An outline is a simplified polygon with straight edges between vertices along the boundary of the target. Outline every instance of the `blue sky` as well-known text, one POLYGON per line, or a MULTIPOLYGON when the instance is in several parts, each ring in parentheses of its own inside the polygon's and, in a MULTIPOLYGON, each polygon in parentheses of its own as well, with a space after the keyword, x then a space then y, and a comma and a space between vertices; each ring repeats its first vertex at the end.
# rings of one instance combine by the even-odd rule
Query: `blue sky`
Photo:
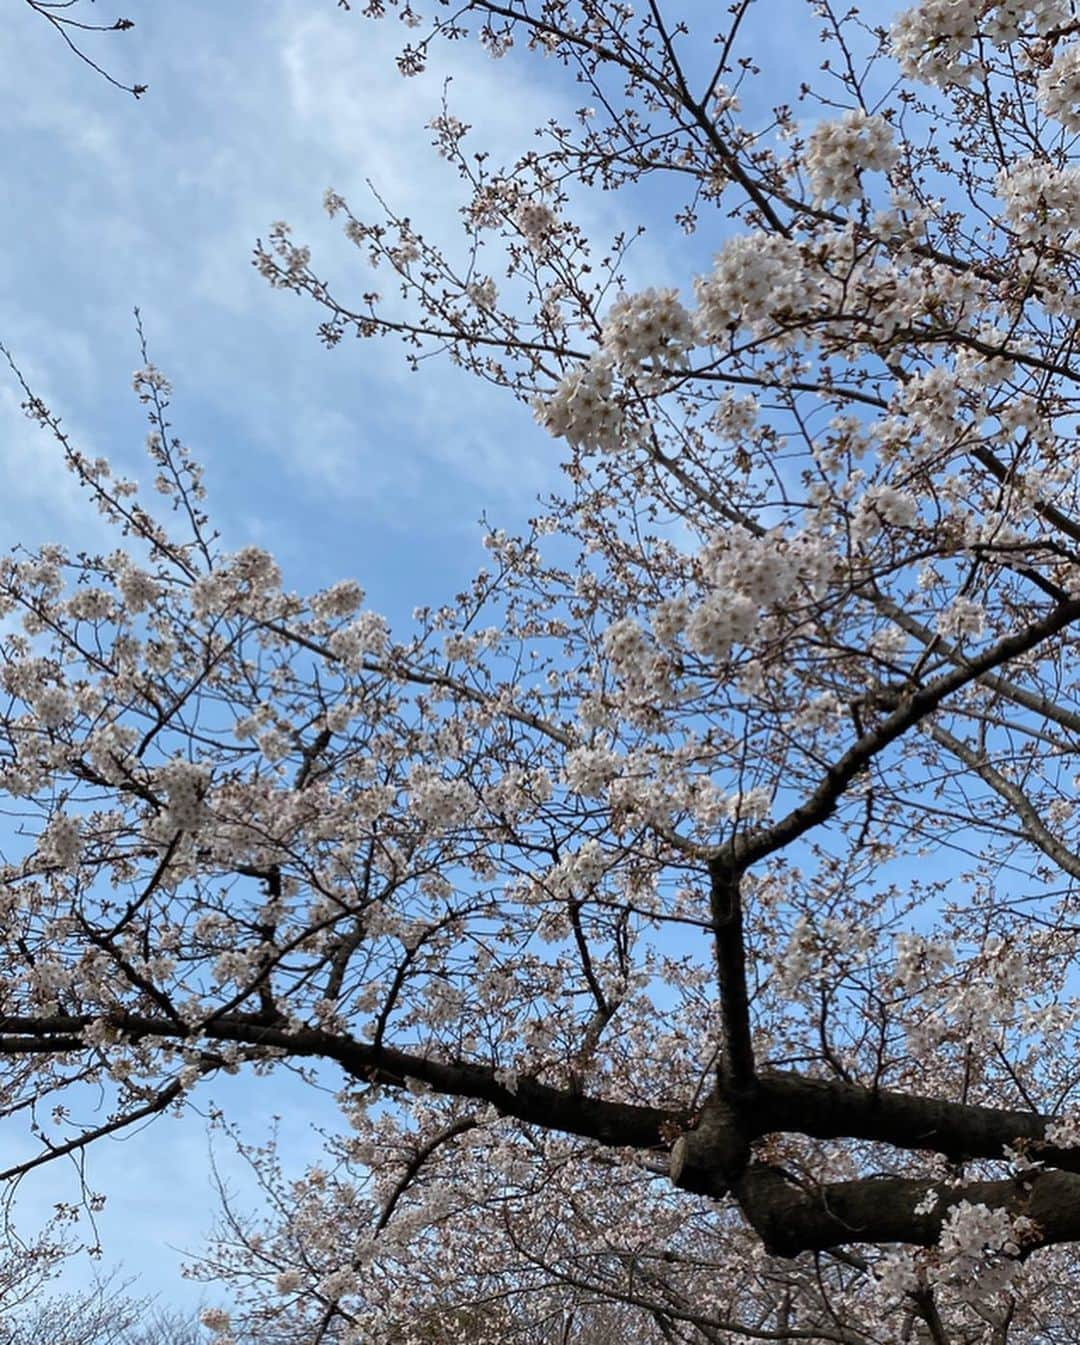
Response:
MULTIPOLYGON (((120 78, 151 85, 141 103, 111 88, 67 53, 45 22, 18 6, 0 31, 5 79, 0 94, 9 165, 0 205, 6 264, 0 271, 0 338, 81 447, 139 478, 145 422, 129 384, 140 357, 131 308, 140 305, 153 360, 173 379, 173 427, 205 464, 211 512, 229 550, 254 541, 274 551, 290 587, 308 589, 354 574, 399 629, 416 603, 440 601, 481 562, 479 515, 509 529, 522 526, 545 487, 556 483, 559 451, 512 399, 440 362, 410 375, 395 343, 347 341, 329 353, 314 338, 319 313, 309 301, 272 291, 249 264, 254 239, 284 217, 346 298, 367 284, 359 256, 322 213, 322 191, 332 185, 363 215, 369 178, 396 209, 451 243, 460 196, 455 176, 431 149, 425 123, 438 111, 443 77, 453 75, 451 106, 497 160, 510 161, 530 144, 533 126, 582 102, 539 57, 494 64, 471 44, 441 49, 431 74, 406 82, 392 60, 407 34, 393 19, 377 25, 338 10, 333 0, 187 1, 182 5, 130 6, 136 30, 88 42, 88 50, 120 78)), ((180 1283, 174 1245, 197 1249, 213 1214, 203 1122, 193 1116, 102 1147, 90 1160, 90 1183, 110 1196, 100 1225, 108 1265, 120 1261, 167 1303, 189 1302, 200 1292, 180 1283)), ((13 380, 0 378, 0 520, 4 545, 54 540, 98 549, 106 538, 44 435, 22 417, 13 380)), ((313 1097, 279 1075, 274 1081, 216 1082, 209 1094, 254 1133, 273 1111, 285 1116, 283 1140, 300 1161, 317 1147, 308 1133, 313 1097)), ((642 282, 688 284, 691 271, 661 226, 671 211, 646 202, 658 228, 633 254, 642 282)), ((767 0, 773 68, 800 62, 795 19, 806 12, 802 0, 767 0)), ((56 1168, 27 1180, 20 1204, 28 1219, 71 1193, 69 1173, 56 1168)), ((631 222, 619 197, 590 200, 584 221, 602 237, 631 222)), ((691 255, 706 258, 712 241, 699 236, 691 255)), ((0 1134, 0 1160, 13 1141, 0 1134)))

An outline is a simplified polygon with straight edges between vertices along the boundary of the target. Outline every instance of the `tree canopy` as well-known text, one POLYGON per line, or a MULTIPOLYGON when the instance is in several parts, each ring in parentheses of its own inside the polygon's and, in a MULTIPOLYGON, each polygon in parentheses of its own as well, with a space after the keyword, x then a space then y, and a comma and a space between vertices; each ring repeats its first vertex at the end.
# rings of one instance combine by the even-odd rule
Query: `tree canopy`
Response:
POLYGON ((519 400, 561 445, 565 481, 521 536, 488 527, 486 562, 462 593, 420 593, 412 627, 394 631, 351 578, 309 595, 286 590, 273 555, 252 545, 230 552, 212 528, 199 465, 172 428, 169 379, 146 357, 135 377, 161 509, 76 444, 29 386, 25 404, 117 535, 113 552, 17 551, 1 562, 0 781, 13 834, 2 875, 2 1092, 7 1112, 55 1107, 66 1127, 18 1172, 176 1106, 218 1071, 336 1068, 342 1123, 323 1166, 291 1178, 274 1146, 240 1136, 268 1198, 264 1215, 229 1211, 204 1269, 232 1284, 239 1308, 207 1317, 222 1345, 242 1328, 266 1340, 423 1341, 439 1330, 493 1340, 809 1341, 1013 1345, 1071 1339, 1080 1228, 1078 700, 1080 465, 1076 454, 1080 91, 1080 21, 1070 0, 922 0, 890 19, 813 0, 819 36, 790 87, 752 0, 701 13, 601 0, 470 0, 425 16, 376 2, 341 23, 399 15, 415 30, 401 73, 436 67, 445 41, 478 41, 507 64, 543 59, 586 100, 571 125, 553 117, 515 163, 495 163, 447 102, 431 131, 463 184, 458 249, 440 249, 388 203, 369 219, 331 189, 325 207, 377 274, 368 293, 340 297, 284 222, 274 225, 254 261, 271 285, 314 301, 324 342, 395 337, 419 372, 440 355, 519 400), (636 233, 590 237, 587 202, 601 190, 674 224, 662 275, 633 282, 636 233), (91 1081, 109 1092, 108 1114, 87 1129, 64 1112, 66 1095, 91 1081))

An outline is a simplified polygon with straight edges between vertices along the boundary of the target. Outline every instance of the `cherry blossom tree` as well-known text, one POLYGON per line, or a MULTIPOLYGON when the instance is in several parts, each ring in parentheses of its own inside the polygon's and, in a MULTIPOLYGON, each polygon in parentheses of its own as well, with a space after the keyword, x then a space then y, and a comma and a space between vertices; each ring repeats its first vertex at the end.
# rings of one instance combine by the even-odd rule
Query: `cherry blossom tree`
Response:
POLYGON ((167 517, 72 440, 28 387, 25 401, 118 536, 114 552, 18 551, 0 565, 5 705, 0 772, 13 834, 2 876, 5 1108, 56 1120, 10 1177, 175 1107, 216 1072, 293 1070, 320 1086, 334 1073, 343 1122, 321 1167, 289 1177, 275 1150, 241 1138, 268 1197, 264 1216, 229 1215, 205 1264, 239 1305, 204 1317, 222 1345, 254 1325, 265 1339, 408 1342, 465 1320, 474 1339, 581 1340, 593 1309, 627 1335, 654 1341, 1041 1342, 1072 1338, 1080 1219, 1076 632, 1080 623, 1080 462, 1076 459, 1080 83, 1080 21, 1070 0, 920 0, 890 20, 816 1, 803 85, 784 90, 753 42, 765 6, 742 0, 710 19, 599 0, 471 0, 427 18, 397 5, 415 37, 399 59, 406 76, 437 60, 441 41, 475 39, 509 63, 538 59, 584 101, 513 163, 495 164, 448 105, 432 124, 435 147, 461 174, 462 241, 452 256, 388 203, 369 221, 331 189, 325 205, 378 274, 357 302, 340 297, 282 223, 254 259, 272 285, 315 300, 325 342, 395 335, 414 365, 436 353, 519 399, 563 446, 565 481, 521 536, 488 530, 486 564, 458 595, 423 595, 410 629, 394 633, 351 579, 309 595, 285 590, 271 554, 223 548, 207 520, 199 465, 171 429, 168 380, 145 356, 134 385, 150 416, 148 448, 167 517), (636 232, 593 238, 584 224, 592 191, 674 222, 662 283, 631 283, 636 232), (91 1082, 113 1098, 97 1126, 76 1125, 65 1098, 91 1082))
POLYGON ((6 1311, 0 1312, 0 1340, 5 1345, 179 1345, 204 1345, 206 1335, 192 1315, 188 1317, 162 1310, 149 1298, 132 1298, 114 1278, 100 1281, 82 1292, 43 1294, 41 1283, 35 1283, 30 1303, 5 1304, 6 1311))
POLYGON ((45 1228, 40 1230, 32 1240, 25 1240, 16 1234, 10 1218, 10 1211, 5 1207, 2 1235, 0 1233, 0 1341, 14 1340, 11 1319, 26 1312, 28 1306, 45 1291, 72 1249, 69 1233, 74 1210, 63 1206, 56 1210, 45 1228))
POLYGON ((61 1204, 44 1229, 29 1243, 16 1235, 7 1210, 0 1253, 0 1345, 204 1345, 206 1337, 193 1315, 187 1317, 159 1308, 152 1298, 130 1296, 131 1280, 123 1280, 118 1273, 96 1278, 85 1289, 62 1290, 56 1280, 69 1258, 79 1250, 72 1237, 72 1226, 78 1221, 79 1207, 61 1204))

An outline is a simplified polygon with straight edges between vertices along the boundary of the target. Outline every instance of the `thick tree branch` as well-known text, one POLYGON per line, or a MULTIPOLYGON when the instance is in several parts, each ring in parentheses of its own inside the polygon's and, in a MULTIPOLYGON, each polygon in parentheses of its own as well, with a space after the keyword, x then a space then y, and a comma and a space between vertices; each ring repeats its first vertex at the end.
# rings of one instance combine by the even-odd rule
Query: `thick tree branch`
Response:
POLYGON ((844 1137, 879 1142, 911 1150, 932 1151, 953 1159, 973 1158, 1000 1159, 1006 1146, 1031 1145, 1038 1160, 1080 1173, 1080 1152, 1045 1144, 1045 1132, 1051 1118, 1032 1112, 1003 1109, 917 1096, 896 1091, 870 1088, 833 1079, 808 1079, 793 1073, 763 1072, 757 1077, 753 1100, 744 1110, 745 1123, 754 1137, 772 1133, 797 1133, 823 1139, 844 1137))
POLYGON ((744 1092, 752 1086, 755 1069, 751 1035, 739 874, 717 860, 710 864, 710 899, 723 1023, 723 1055, 721 1063, 721 1076, 727 1089, 736 1093, 744 1092))
MULTIPOLYGON (((489 1102, 503 1115, 618 1147, 667 1148, 671 1137, 689 1123, 688 1111, 610 1101, 547 1085, 530 1078, 502 1082, 495 1068, 468 1062, 442 1061, 385 1046, 376 1047, 343 1035, 312 1028, 286 1029, 255 1016, 234 1014, 200 1023, 197 1032, 170 1019, 118 1012, 109 1021, 131 1041, 196 1037, 277 1051, 286 1056, 332 1060, 353 1077, 390 1087, 402 1087, 411 1078, 438 1093, 489 1102)), ((17 1017, 0 1018, 0 1055, 37 1054, 73 1055, 85 1049, 79 1036, 95 1019, 92 1015, 72 1016, 55 1015, 39 1018, 17 1017)))
POLYGON ((732 1188, 742 1210, 769 1250, 780 1256, 793 1256, 808 1251, 820 1251, 851 1243, 904 1243, 927 1246, 938 1244, 949 1212, 962 1202, 1005 1210, 1012 1218, 1027 1217, 1037 1225, 1039 1245, 1052 1245, 1080 1239, 1080 1175, 1044 1170, 1021 1180, 980 1181, 938 1186, 928 1181, 886 1177, 825 1184, 814 1187, 801 1187, 771 1165, 753 1164, 732 1188), (925 1214, 914 1211, 931 1203, 934 1208, 925 1214), (933 1203, 926 1198, 931 1190, 937 1198, 933 1203))

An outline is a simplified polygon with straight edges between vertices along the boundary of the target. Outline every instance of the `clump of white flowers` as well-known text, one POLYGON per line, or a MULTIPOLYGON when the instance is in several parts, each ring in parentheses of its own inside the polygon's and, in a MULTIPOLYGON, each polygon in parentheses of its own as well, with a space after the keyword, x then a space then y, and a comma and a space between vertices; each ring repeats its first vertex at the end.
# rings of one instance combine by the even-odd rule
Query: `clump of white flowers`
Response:
POLYGON ((65 604, 66 611, 75 621, 98 621, 111 619, 115 612, 113 600, 105 590, 92 587, 85 587, 78 590, 65 604))
POLYGON ((293 1294, 301 1285, 304 1279, 297 1269, 289 1269, 279 1273, 275 1278, 275 1291, 282 1295, 293 1294))
POLYGON ((841 118, 820 124, 810 135, 806 163, 815 199, 820 203, 831 199, 843 205, 862 196, 861 175, 863 171, 887 171, 897 161, 898 152, 893 142, 892 128, 884 117, 868 114, 860 109, 847 111, 841 118))
POLYGON ((543 249, 558 227, 558 218, 554 210, 545 203, 527 199, 520 202, 513 213, 513 221, 530 248, 535 251, 543 249))
POLYGON ((1044 36, 1073 18, 1071 0, 1000 0, 995 4, 988 4, 983 0, 981 7, 985 13, 982 28, 987 39, 1002 48, 1017 40, 1024 29, 1044 36))
POLYGON ((687 642, 694 651, 704 656, 719 660, 726 659, 734 645, 749 642, 758 622, 758 609, 745 595, 718 592, 711 595, 697 607, 687 624, 687 642))
POLYGON ((986 623, 985 609, 979 604, 960 594, 936 618, 936 629, 945 636, 960 639, 967 637, 977 638, 983 633, 986 623))
POLYGON ((1037 87, 1039 101, 1045 114, 1062 124, 1070 132, 1080 131, 1080 43, 1073 42, 1063 47, 1058 53, 1051 66, 1040 74, 1037 87))
POLYGON ((341 1268, 323 1277, 318 1286, 318 1292, 327 1299, 335 1301, 349 1294, 357 1292, 358 1287, 356 1273, 352 1268, 341 1268))
POLYGON ((176 830, 192 831, 201 826, 206 816, 204 801, 210 782, 210 771, 204 766, 176 756, 157 772, 156 781, 165 791, 168 803, 166 818, 169 826, 176 830))
POLYGON ((164 398, 171 395, 172 387, 167 377, 155 365, 151 363, 133 373, 132 378, 132 388, 139 396, 140 401, 148 402, 155 393, 164 398))
POLYGON ((496 307, 498 292, 494 280, 490 277, 483 277, 469 283, 466 287, 466 294, 472 304, 481 311, 492 312, 496 307))
POLYGON ((202 1325, 211 1331, 217 1333, 219 1340, 231 1327, 231 1316, 229 1312, 219 1308, 206 1308, 201 1311, 199 1319, 202 1325))
POLYGON ((650 673, 654 651, 642 628, 634 618, 627 616, 615 621, 605 630, 602 640, 616 674, 627 683, 628 687, 643 691, 651 682, 650 673))
POLYGON ((231 578, 234 582, 248 586, 252 592, 263 592, 280 587, 281 579, 280 571, 271 554, 262 548, 250 544, 226 559, 226 567, 231 578))
POLYGON ((973 0, 921 0, 918 4, 901 13, 893 23, 890 33, 892 51, 905 75, 942 88, 951 83, 964 84, 971 79, 973 72, 963 59, 977 38, 980 4, 973 0))
POLYGON ((605 452, 615 452, 624 445, 624 416, 614 397, 614 362, 608 352, 598 351, 583 364, 575 367, 561 381, 550 398, 538 400, 534 406, 537 419, 553 436, 563 438, 573 445, 605 452))
POLYGON ((975 1287, 982 1296, 1006 1289, 1016 1277, 1021 1246, 1037 1237, 1037 1227, 1031 1219, 1023 1216, 1014 1219, 1005 1209, 992 1209, 984 1204, 962 1200, 943 1218, 940 1242, 941 1261, 936 1276, 939 1280, 975 1287))
POLYGON ((586 361, 567 372, 550 397, 537 399, 533 406, 537 420, 554 436, 565 438, 571 445, 603 452, 614 452, 629 446, 626 421, 616 393, 615 378, 617 368, 636 375, 646 365, 656 369, 685 366, 687 353, 695 343, 692 317, 679 301, 676 290, 650 288, 636 295, 619 295, 602 327, 600 348, 586 361))
POLYGON ((432 830, 440 831, 461 825, 476 807, 476 797, 465 780, 447 780, 430 767, 418 765, 411 770, 409 776, 409 810, 432 830))
POLYGON ((917 1215, 924 1216, 933 1213, 939 1202, 941 1196, 933 1187, 929 1187, 915 1204, 912 1211, 917 1215))
POLYGON ((563 887, 571 891, 578 891, 594 887, 604 875, 608 862, 603 846, 594 839, 587 839, 574 854, 564 857, 552 872, 556 889, 563 887))
POLYGON ((42 688, 33 698, 33 710, 35 716, 45 729, 57 729, 68 720, 71 714, 71 703, 67 694, 61 687, 52 686, 42 688))
POLYGON ((632 295, 622 294, 617 298, 602 328, 602 344, 615 358, 620 365, 636 367, 648 362, 664 365, 685 364, 687 351, 694 345, 693 330, 690 315, 679 301, 677 291, 671 288, 657 289, 651 287, 640 293, 632 295))
POLYGON ((361 671, 366 656, 382 654, 390 633, 385 618, 375 612, 362 612, 354 621, 334 632, 329 641, 329 647, 334 657, 341 661, 347 671, 356 672, 361 671))
POLYGON ((918 1267, 912 1253, 906 1249, 898 1248, 888 1252, 874 1267, 874 1273, 883 1296, 888 1302, 898 1302, 908 1295, 917 1291, 920 1286, 918 1267))
POLYGON ((983 62, 969 58, 980 37, 1001 48, 1016 40, 1025 28, 1043 36, 1067 21, 1070 16, 1068 0, 1005 0, 997 4, 987 4, 985 0, 921 0, 898 16, 890 31, 891 49, 904 75, 940 88, 953 84, 965 85, 982 72, 983 62))
POLYGON ((1046 162, 1029 158, 1018 162, 1009 169, 997 174, 996 189, 1005 206, 1004 219, 1022 241, 1032 243, 1044 240, 1059 242, 1066 236, 1080 228, 1080 169, 1073 167, 1058 169, 1046 162))
POLYGON ((311 600, 311 608, 314 615, 318 620, 327 621, 337 617, 352 615, 363 604, 365 593, 359 583, 354 580, 344 580, 336 583, 315 595, 311 600))
POLYGON ((955 955, 950 945, 939 938, 932 938, 913 932, 902 932, 895 937, 894 943, 896 984, 903 991, 910 994, 930 985, 935 985, 941 981, 955 961, 955 955))
POLYGON ((579 747, 569 752, 564 760, 563 774, 566 784, 582 797, 600 797, 605 787, 619 775, 622 763, 621 755, 606 747, 579 747))
POLYGON ((772 797, 771 790, 764 787, 755 787, 745 791, 738 791, 727 799, 726 810, 729 820, 745 822, 750 821, 757 822, 762 820, 770 813, 772 797))
POLYGON ((57 812, 51 819, 47 829, 38 844, 38 853, 45 862, 64 870, 70 870, 76 867, 81 856, 82 849, 81 822, 79 818, 68 814, 57 812))
POLYGON ((664 600, 653 614, 653 624, 659 639, 670 643, 683 631, 689 649, 714 660, 726 659, 734 646, 751 642, 759 625, 761 609, 787 605, 800 587, 819 597, 825 590, 835 561, 823 540, 800 533, 785 538, 777 532, 760 536, 738 529, 714 536, 700 555, 707 585, 705 597, 694 606, 686 597, 664 600))
POLYGON ((1080 1112, 1072 1111, 1050 1122, 1045 1128, 1044 1137, 1048 1144, 1061 1148, 1080 1148, 1080 1112))
POLYGON ((191 589, 192 611, 199 618, 214 615, 230 615, 260 605, 259 600, 280 588, 281 578, 280 571, 272 556, 260 547, 248 546, 230 556, 225 556, 214 570, 196 580, 191 589))
POLYGON ((138 614, 143 612, 157 600, 160 590, 158 583, 148 574, 132 566, 127 566, 119 576, 118 585, 124 599, 125 606, 129 614, 138 614))
POLYGON ((860 540, 866 540, 887 526, 898 528, 910 528, 918 518, 918 504, 914 497, 887 484, 870 486, 861 496, 855 507, 851 527, 853 537, 860 540))

